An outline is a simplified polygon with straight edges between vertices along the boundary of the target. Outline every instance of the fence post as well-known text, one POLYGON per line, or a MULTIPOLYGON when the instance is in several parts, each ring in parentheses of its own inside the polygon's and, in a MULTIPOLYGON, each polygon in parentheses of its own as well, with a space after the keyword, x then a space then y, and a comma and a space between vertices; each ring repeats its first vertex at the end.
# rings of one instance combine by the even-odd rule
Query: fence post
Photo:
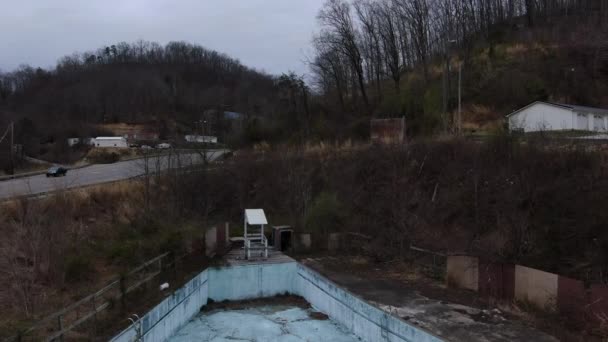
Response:
POLYGON ((126 294, 127 296, 126 289, 126 278, 123 274, 122 276, 121 274, 119 282, 120 283, 121 303, 121 309, 123 313, 126 312, 126 294))
POLYGON ((62 316, 60 315, 58 315, 57 320, 58 328, 58 332, 60 332, 59 339, 59 341, 63 341, 63 334, 61 333, 63 329, 62 324, 62 316))
POLYGON ((176 269, 177 265, 177 261, 175 257, 175 252, 171 251, 168 256, 171 260, 167 266, 171 267, 170 268, 170 269, 166 271, 169 271, 172 277, 172 281, 173 280, 177 279, 177 273, 176 269))
MULTIPOLYGON (((96 300, 96 296, 93 296, 92 301, 94 313, 93 316, 93 332, 92 337, 95 337, 97 334, 97 311, 96 300)), ((92 341, 92 338, 91 339, 92 341)))

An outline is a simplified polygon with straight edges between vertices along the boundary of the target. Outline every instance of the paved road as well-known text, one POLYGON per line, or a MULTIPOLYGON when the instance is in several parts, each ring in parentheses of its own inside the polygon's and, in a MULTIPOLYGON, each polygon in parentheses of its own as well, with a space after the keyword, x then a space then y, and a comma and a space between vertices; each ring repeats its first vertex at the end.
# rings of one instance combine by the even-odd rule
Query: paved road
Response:
MULTIPOLYGON (((80 169, 70 170, 65 177, 52 178, 48 178, 44 175, 40 175, 0 182, 0 200, 16 197, 36 195, 66 189, 128 179, 134 177, 144 174, 146 161, 143 158, 111 164, 104 164, 94 165, 80 169)), ((202 155, 194 153, 180 155, 178 161, 175 155, 171 159, 167 156, 148 158, 149 172, 153 172, 159 168, 164 171, 170 167, 187 166, 197 164, 202 162, 202 155)), ((209 160, 214 160, 218 158, 226 152, 225 150, 215 150, 206 152, 209 160)))

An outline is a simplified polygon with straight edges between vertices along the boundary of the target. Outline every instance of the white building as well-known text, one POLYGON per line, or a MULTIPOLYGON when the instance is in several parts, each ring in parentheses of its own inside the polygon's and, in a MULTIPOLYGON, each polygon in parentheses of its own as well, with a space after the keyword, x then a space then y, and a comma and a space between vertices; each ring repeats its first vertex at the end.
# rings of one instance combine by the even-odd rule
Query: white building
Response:
POLYGON ((192 143, 210 143, 214 144, 218 143, 218 141, 217 137, 213 136, 193 135, 186 135, 185 138, 186 141, 192 143))
POLYGON ((107 148, 111 147, 122 148, 127 148, 128 146, 127 140, 123 137, 98 137, 94 139, 94 146, 96 147, 107 148))
POLYGON ((68 138, 67 141, 68 146, 72 147, 80 143, 80 138, 68 138))
POLYGON ((604 132, 608 131, 608 110, 604 109, 572 105, 543 102, 537 101, 521 109, 514 112, 507 116, 510 131, 534 132, 543 131, 578 130, 585 131, 604 132))
POLYGON ((95 138, 68 138, 67 140, 68 146, 72 147, 79 144, 95 146, 95 138))

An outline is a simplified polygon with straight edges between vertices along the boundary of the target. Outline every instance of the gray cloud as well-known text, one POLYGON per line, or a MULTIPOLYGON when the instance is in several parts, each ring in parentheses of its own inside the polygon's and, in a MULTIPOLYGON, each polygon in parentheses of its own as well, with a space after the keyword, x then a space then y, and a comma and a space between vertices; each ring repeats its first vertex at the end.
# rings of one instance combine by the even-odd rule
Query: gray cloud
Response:
POLYGON ((187 41, 226 53, 241 60, 244 64, 274 73, 294 70, 301 74, 306 72, 306 66, 302 62, 310 46, 310 41, 315 27, 316 15, 324 0, 92 0, 0 0, 0 69, 11 70, 22 64, 51 68, 60 57, 77 52, 93 50, 99 47, 122 41, 132 42, 141 39, 158 42, 164 44, 170 41, 187 41))

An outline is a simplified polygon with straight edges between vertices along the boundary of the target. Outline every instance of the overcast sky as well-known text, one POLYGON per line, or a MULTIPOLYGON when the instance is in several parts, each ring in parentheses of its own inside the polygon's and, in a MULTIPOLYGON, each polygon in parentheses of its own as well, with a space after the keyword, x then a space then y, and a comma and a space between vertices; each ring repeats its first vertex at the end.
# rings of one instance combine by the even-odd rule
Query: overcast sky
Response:
POLYGON ((245 64, 274 74, 293 70, 300 74, 306 73, 307 69, 302 61, 309 52, 312 35, 315 29, 316 15, 325 0, 0 0, 0 70, 11 71, 23 63, 46 68, 54 66, 60 57, 77 52, 89 51, 122 41, 132 42, 141 39, 158 42, 164 44, 170 41, 187 41, 226 53, 241 60, 245 64))

